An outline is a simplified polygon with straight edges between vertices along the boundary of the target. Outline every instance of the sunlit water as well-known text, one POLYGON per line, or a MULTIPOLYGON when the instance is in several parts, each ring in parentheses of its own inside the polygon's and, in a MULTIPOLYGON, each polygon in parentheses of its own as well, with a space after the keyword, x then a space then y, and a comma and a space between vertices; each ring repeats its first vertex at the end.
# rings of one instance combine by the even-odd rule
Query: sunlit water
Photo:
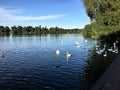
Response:
POLYGON ((82 35, 74 34, 65 34, 61 35, 57 35, 59 36, 53 35, 49 35, 43 36, 45 35, 37 36, 1 36, 0 39, 0 53, 4 54, 5 57, 0 57, 0 90, 82 90, 86 89, 87 90, 88 86, 89 86, 85 78, 84 74, 84 70, 87 63, 85 62, 87 61, 92 50, 97 42, 94 40, 90 40, 89 38, 88 42, 85 42, 85 40, 82 35), (67 51, 73 55, 68 60, 66 57, 66 53, 67 51), (76 41, 80 43, 81 47, 80 48, 76 48, 76 44, 75 43, 76 41), (58 48, 60 50, 60 54, 58 55, 57 56, 55 52, 58 48), (63 41, 62 45, 61 41, 63 41))

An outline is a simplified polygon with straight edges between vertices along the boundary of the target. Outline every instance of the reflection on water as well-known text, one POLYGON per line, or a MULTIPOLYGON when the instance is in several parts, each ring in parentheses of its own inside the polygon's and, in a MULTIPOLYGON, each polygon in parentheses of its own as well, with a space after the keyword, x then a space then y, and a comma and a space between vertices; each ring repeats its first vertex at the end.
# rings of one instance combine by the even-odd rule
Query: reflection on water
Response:
MULTIPOLYGON (((109 56, 105 58, 100 55, 96 55, 95 52, 95 46, 98 42, 95 40, 87 39, 87 40, 82 36, 78 34, 72 34, 52 35, 48 34, 50 35, 33 36, 29 36, 25 35, 21 36, 1 36, 0 39, 0 52, 6 57, 1 57, 0 60, 0 90, 20 90, 24 89, 33 90, 41 90, 45 89, 50 90, 86 90, 90 88, 91 83, 95 82, 96 78, 99 78, 97 77, 93 77, 96 76, 103 71, 104 67, 106 68, 108 65, 117 54, 114 54, 114 55, 110 53, 108 54, 109 56), (76 46, 76 42, 79 42, 80 47, 78 49, 76 46), (56 50, 60 50, 60 53, 56 55, 56 50)), ((109 45, 108 43, 107 46, 109 45)))

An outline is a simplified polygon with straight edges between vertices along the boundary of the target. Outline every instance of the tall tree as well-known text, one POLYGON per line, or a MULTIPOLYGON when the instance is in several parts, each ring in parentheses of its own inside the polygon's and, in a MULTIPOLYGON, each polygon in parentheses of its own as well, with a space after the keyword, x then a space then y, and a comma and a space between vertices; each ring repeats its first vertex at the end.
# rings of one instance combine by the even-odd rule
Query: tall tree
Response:
POLYGON ((105 35, 106 35, 120 31, 120 0, 83 0, 84 6, 85 4, 86 11, 91 20, 92 31, 91 32, 95 34, 100 35, 98 36, 105 35), (96 33, 93 32, 98 32, 96 33))
POLYGON ((4 26, 0 26, 0 35, 3 35, 5 30, 4 26))
POLYGON ((7 25, 5 28, 5 32, 7 36, 8 35, 10 34, 10 29, 7 25))
POLYGON ((23 31, 23 27, 21 26, 16 27, 18 28, 18 34, 20 34, 21 35, 23 31))
POLYGON ((18 34, 18 30, 16 26, 12 26, 11 28, 12 30, 12 34, 18 34))

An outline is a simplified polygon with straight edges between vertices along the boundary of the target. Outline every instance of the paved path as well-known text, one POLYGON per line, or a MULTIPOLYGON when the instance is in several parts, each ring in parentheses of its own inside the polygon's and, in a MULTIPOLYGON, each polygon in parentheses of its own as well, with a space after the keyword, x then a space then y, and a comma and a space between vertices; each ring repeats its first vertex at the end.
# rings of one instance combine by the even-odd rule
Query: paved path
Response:
POLYGON ((120 90, 120 55, 116 58, 115 62, 114 60, 113 62, 110 66, 109 68, 108 66, 108 68, 101 77, 92 88, 91 90, 120 90))

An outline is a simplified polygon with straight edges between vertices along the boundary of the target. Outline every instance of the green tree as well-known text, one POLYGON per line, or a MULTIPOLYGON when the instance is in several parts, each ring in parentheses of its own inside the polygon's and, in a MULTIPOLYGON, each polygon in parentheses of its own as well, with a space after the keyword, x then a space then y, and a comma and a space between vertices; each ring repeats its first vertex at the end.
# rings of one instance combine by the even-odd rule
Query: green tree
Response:
POLYGON ((12 30, 12 34, 16 34, 14 35, 18 34, 18 30, 16 26, 12 26, 11 28, 12 30))
POLYGON ((0 35, 3 35, 5 30, 4 26, 0 26, 0 35))
POLYGON ((120 31, 120 0, 83 0, 84 6, 85 4, 86 11, 91 20, 91 27, 92 25, 91 31, 92 29, 91 33, 95 33, 93 34, 97 35, 98 39, 101 36, 105 35, 109 35, 116 32, 120 31))
POLYGON ((18 28, 18 33, 20 36, 23 32, 23 27, 21 26, 16 27, 18 28))
POLYGON ((7 25, 5 28, 5 32, 7 36, 8 35, 10 34, 10 29, 7 25))

